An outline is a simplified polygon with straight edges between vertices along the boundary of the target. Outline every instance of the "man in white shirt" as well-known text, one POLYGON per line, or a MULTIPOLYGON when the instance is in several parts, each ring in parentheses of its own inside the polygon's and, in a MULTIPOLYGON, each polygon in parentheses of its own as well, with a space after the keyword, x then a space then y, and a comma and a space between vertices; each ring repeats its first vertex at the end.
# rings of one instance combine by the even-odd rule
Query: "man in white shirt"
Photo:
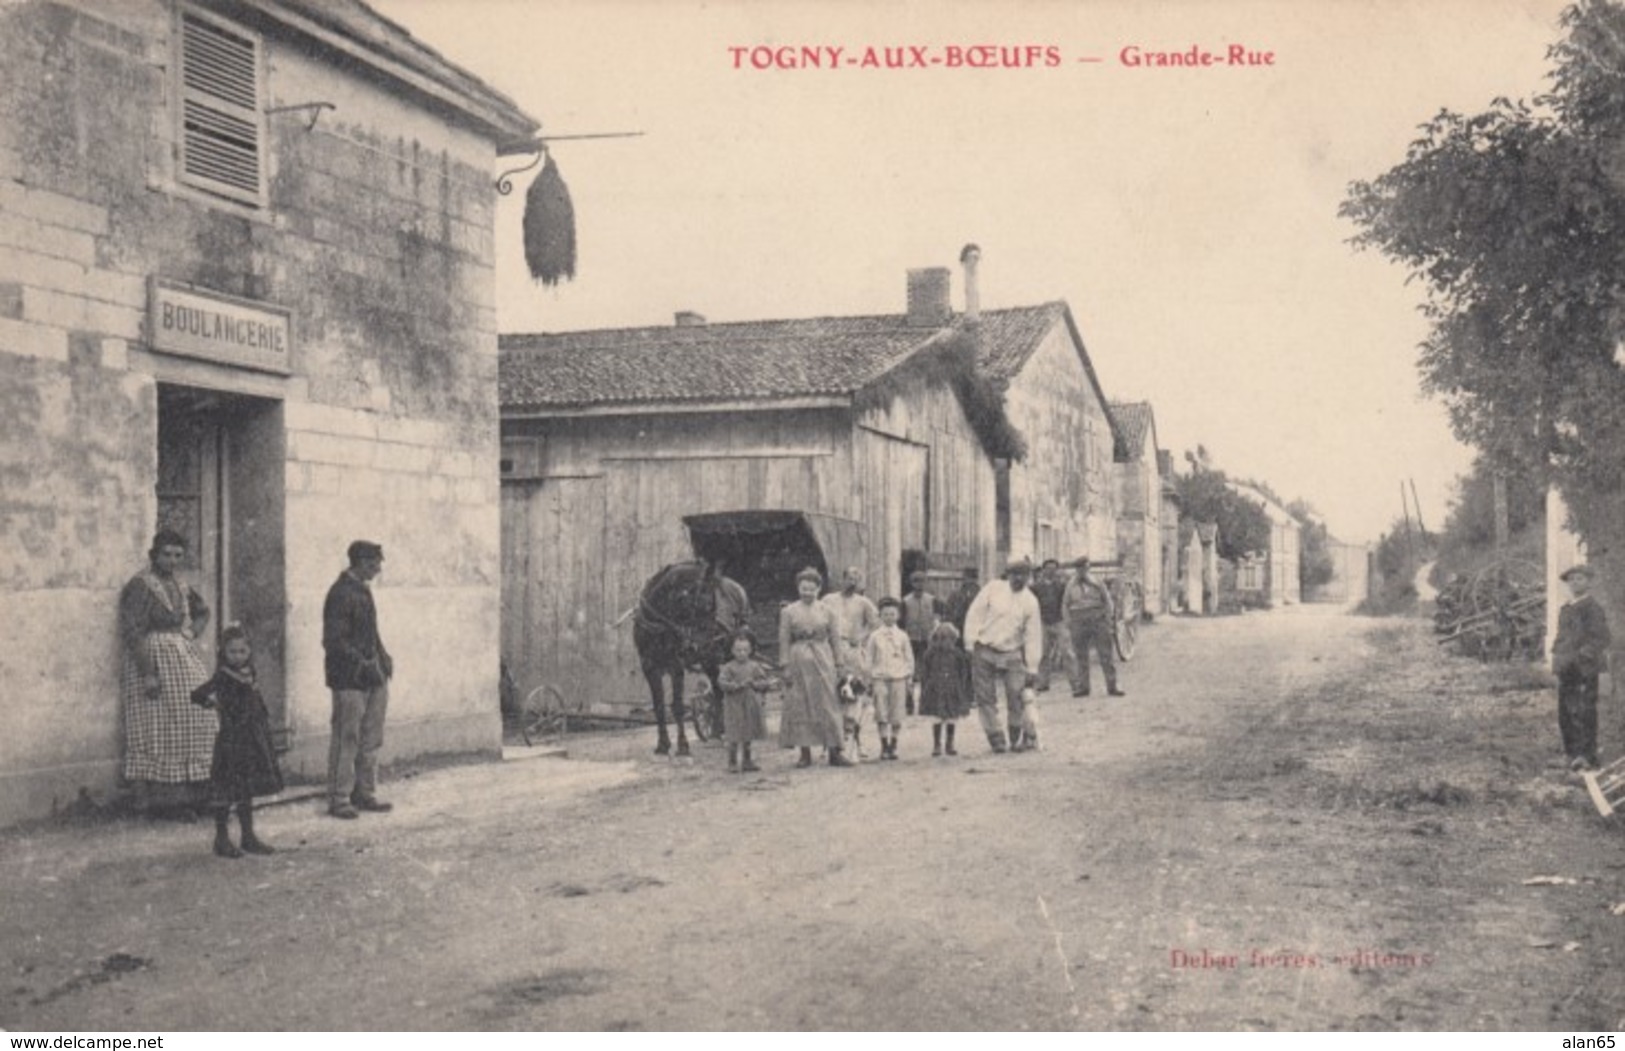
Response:
POLYGON ((846 569, 841 590, 828 593, 819 601, 834 614, 837 630, 834 654, 838 676, 854 675, 867 685, 869 674, 863 658, 863 647, 869 636, 880 624, 877 606, 863 593, 864 574, 859 567, 853 566, 846 569))
POLYGON ((979 592, 966 615, 964 645, 972 656, 972 687, 982 726, 994 753, 1006 752, 1010 742, 1019 741, 1023 706, 1022 691, 1035 684, 1043 650, 1043 629, 1039 602, 1028 586, 1033 567, 1025 558, 1009 562, 1004 579, 992 581, 979 592), (998 684, 1003 683, 1007 714, 1008 737, 998 718, 998 684))

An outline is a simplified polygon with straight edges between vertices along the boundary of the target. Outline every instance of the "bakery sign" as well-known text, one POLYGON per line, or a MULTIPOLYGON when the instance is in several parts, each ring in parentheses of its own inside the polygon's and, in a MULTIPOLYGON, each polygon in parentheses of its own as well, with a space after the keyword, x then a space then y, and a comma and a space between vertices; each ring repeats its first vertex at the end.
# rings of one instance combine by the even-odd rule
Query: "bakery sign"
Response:
POLYGON ((183 285, 154 279, 150 283, 149 306, 149 346, 156 351, 286 375, 291 373, 292 312, 280 306, 207 292, 183 285))

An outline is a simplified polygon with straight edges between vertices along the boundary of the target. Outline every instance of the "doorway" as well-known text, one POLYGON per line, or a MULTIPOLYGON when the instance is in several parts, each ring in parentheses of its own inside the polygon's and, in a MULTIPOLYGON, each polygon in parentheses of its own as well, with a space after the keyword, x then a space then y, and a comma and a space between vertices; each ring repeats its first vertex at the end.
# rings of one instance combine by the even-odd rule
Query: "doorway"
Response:
POLYGON ((287 724, 283 671, 285 664, 284 506, 285 444, 281 401, 177 385, 159 384, 156 487, 158 527, 173 529, 188 540, 188 560, 182 571, 211 609, 210 625, 198 642, 207 667, 213 667, 219 631, 229 622, 241 622, 252 643, 258 681, 270 712, 273 732, 283 743, 287 724))

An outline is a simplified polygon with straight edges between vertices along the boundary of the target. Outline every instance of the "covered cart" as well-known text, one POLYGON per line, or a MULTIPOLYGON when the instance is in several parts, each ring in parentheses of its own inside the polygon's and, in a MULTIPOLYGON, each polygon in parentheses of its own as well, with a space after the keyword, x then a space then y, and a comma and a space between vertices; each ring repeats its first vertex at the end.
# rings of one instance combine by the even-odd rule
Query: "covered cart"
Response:
POLYGON ((767 661, 777 662, 778 616, 782 606, 797 599, 795 574, 809 566, 820 572, 827 584, 848 565, 864 565, 864 532, 862 524, 849 519, 797 510, 743 510, 689 515, 683 518, 695 556, 715 564, 722 574, 743 585, 751 603, 750 627, 758 642, 758 651, 767 661))

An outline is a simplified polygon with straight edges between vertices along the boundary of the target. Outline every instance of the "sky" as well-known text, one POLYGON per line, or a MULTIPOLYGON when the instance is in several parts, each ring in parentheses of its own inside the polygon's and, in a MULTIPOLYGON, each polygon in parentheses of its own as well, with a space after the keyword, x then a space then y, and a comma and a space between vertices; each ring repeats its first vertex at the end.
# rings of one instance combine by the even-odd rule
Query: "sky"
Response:
POLYGON ((1149 4, 1116 0, 917 0, 880 4, 841 0, 370 0, 376 9, 513 100, 554 136, 642 131, 639 138, 555 142, 551 149, 576 208, 577 277, 551 290, 529 280, 519 225, 528 172, 497 209, 497 316, 502 333, 670 324, 681 309, 723 321, 902 312, 909 268, 952 266, 956 309, 963 308, 959 248, 978 243, 983 309, 1066 300, 1109 398, 1153 403, 1159 444, 1178 458, 1201 443, 1219 468, 1315 505, 1342 540, 1372 541, 1401 514, 1401 483, 1414 483, 1425 525, 1437 529, 1473 453, 1451 437, 1442 405, 1421 395, 1415 367, 1423 290, 1383 257, 1349 247, 1355 229, 1336 214, 1351 181, 1374 178, 1400 161, 1418 126, 1443 108, 1476 113, 1497 96, 1528 97, 1546 88, 1546 48, 1558 38, 1558 0, 1189 0, 1149 4), (1207 68, 1132 63, 1137 55, 1190 53, 1214 54, 1207 68), (777 55, 799 57, 805 48, 824 56, 823 68, 778 68, 777 55), (885 69, 885 51, 927 64, 885 69), (995 59, 1011 67, 971 68, 969 58, 995 59), (862 65, 871 47, 882 68, 862 65))

